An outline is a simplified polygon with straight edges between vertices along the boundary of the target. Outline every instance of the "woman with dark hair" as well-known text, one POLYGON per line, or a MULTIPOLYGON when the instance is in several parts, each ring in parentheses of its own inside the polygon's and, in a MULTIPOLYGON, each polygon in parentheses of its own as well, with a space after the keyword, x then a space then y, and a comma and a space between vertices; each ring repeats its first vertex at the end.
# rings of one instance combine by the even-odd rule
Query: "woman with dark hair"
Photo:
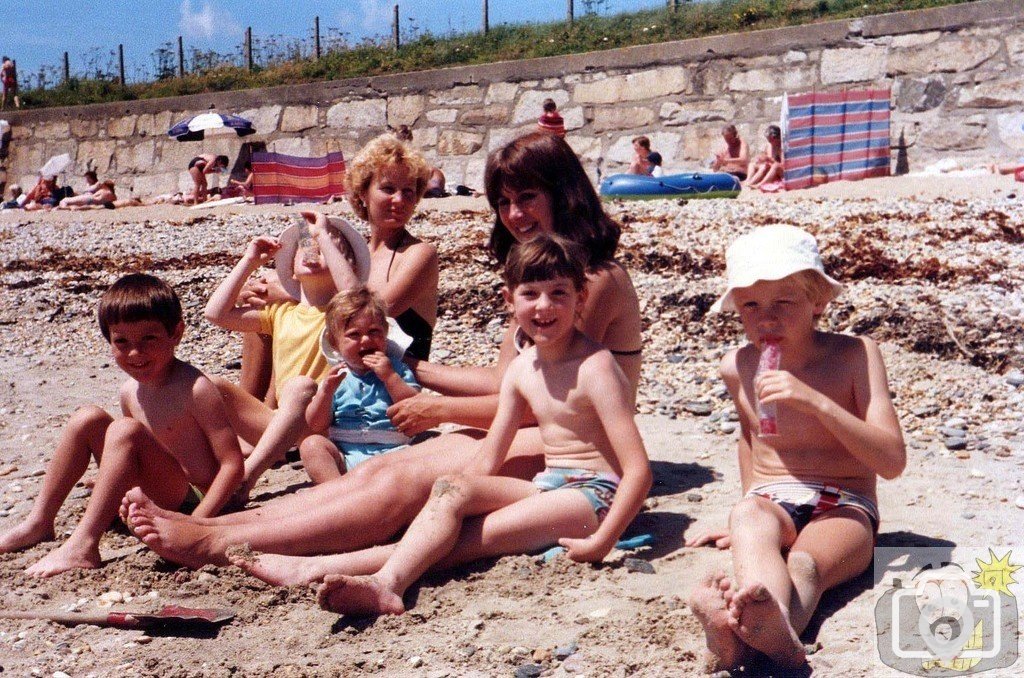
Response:
MULTIPOLYGON (((507 330, 496 365, 486 368, 445 366, 420 360, 413 365, 418 381, 442 396, 418 395, 395 404, 388 412, 395 425, 411 436, 446 421, 476 427, 445 434, 365 462, 342 477, 253 510, 216 518, 200 520, 161 510, 136 489, 127 494, 125 512, 144 542, 168 560, 195 567, 208 563, 227 563, 226 549, 244 543, 265 554, 244 566, 255 575, 277 585, 318 580, 335 567, 334 556, 307 558, 294 556, 347 551, 384 542, 406 526, 423 506, 437 478, 466 468, 497 409, 497 394, 503 373, 525 339, 512 319, 507 330)), ((641 368, 641 323, 638 300, 627 273, 613 258, 620 232, 619 225, 605 214, 595 190, 571 148, 560 137, 536 132, 515 140, 489 157, 486 173, 487 195, 497 215, 490 245, 495 257, 503 262, 514 242, 526 242, 541 233, 555 232, 586 246, 591 255, 587 275, 587 297, 578 325, 583 332, 611 349, 635 396, 641 368)), ((525 421, 515 438, 502 474, 529 479, 543 468, 543 443, 536 427, 525 421)), ((522 525, 484 519, 465 523, 477 535, 482 553, 517 552, 522 525)))

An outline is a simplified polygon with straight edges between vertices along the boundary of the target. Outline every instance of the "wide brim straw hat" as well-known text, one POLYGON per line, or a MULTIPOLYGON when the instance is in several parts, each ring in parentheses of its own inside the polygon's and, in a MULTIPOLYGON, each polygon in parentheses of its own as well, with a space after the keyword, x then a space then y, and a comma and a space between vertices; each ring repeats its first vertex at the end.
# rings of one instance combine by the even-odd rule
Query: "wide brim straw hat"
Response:
MULTIPOLYGON (((280 283, 286 292, 297 301, 301 298, 301 289, 298 281, 293 277, 294 269, 294 259, 300 236, 300 229, 298 225, 292 225, 285 229, 278 237, 281 246, 275 256, 275 265, 280 283)), ((348 243, 353 254, 355 274, 360 282, 365 284, 369 276, 370 266, 370 253, 365 239, 346 221, 338 217, 328 217, 329 224, 338 230, 348 243)))
POLYGON ((831 300, 842 291, 843 285, 825 273, 823 263, 814 237, 799 228, 787 225, 774 225, 761 227, 736 239, 727 249, 726 258, 727 290, 711 308, 712 312, 737 311, 733 298, 734 290, 749 287, 760 281, 775 281, 802 271, 812 271, 821 276, 828 284, 832 291, 831 300))

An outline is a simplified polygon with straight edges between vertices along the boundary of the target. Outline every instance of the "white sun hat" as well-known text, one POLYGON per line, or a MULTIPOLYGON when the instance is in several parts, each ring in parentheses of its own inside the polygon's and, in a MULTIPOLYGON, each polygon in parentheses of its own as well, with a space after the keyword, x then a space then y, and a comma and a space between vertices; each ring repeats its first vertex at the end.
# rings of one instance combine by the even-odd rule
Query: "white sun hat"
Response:
MULTIPOLYGON (((275 256, 275 265, 281 285, 290 296, 297 300, 301 299, 301 292, 299 282, 293 278, 294 259, 300 237, 300 229, 298 225, 292 225, 285 229, 278 237, 281 246, 275 256)), ((368 279, 370 267, 370 253, 365 239, 346 220, 336 217, 328 217, 329 224, 338 230, 347 242, 353 254, 355 274, 360 282, 364 284, 368 279)))
POLYGON ((843 285, 825 273, 815 238, 805 231, 791 225, 772 225, 758 228, 736 239, 726 251, 727 291, 711 308, 713 312, 736 311, 732 293, 736 289, 749 287, 759 281, 775 281, 801 271, 810 270, 820 275, 832 288, 832 299, 841 292, 843 285))

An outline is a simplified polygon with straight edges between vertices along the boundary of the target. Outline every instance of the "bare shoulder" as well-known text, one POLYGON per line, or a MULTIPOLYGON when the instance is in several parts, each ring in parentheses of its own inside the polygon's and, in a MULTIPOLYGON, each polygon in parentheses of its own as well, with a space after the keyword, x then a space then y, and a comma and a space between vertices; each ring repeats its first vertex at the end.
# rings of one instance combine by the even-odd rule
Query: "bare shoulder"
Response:
POLYGON ((756 364, 757 352, 753 345, 748 344, 742 347, 728 351, 723 357, 719 366, 719 374, 728 385, 738 383, 742 368, 749 366, 753 360, 756 364))
POLYGON ((822 343, 829 360, 838 358, 850 364, 864 364, 866 359, 873 359, 881 355, 880 350, 876 342, 870 337, 821 332, 817 335, 822 343))
POLYGON ((620 298, 632 294, 633 287, 631 279, 628 273, 619 263, 613 260, 597 268, 587 272, 587 284, 589 294, 611 299, 620 298))

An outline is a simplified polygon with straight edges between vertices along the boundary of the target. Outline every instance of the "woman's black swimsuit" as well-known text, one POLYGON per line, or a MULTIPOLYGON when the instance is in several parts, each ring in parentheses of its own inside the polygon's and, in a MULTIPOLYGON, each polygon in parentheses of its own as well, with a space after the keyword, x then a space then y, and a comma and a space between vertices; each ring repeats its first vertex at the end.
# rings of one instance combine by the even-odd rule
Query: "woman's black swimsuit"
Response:
MULTIPOLYGON (((410 307, 395 317, 395 321, 404 332, 414 339, 406 352, 410 355, 421 360, 428 360, 432 341, 433 327, 414 310, 410 307)), ((386 281, 389 280, 391 267, 398 249, 402 244, 408 234, 404 232, 392 253, 386 274, 386 281)))

